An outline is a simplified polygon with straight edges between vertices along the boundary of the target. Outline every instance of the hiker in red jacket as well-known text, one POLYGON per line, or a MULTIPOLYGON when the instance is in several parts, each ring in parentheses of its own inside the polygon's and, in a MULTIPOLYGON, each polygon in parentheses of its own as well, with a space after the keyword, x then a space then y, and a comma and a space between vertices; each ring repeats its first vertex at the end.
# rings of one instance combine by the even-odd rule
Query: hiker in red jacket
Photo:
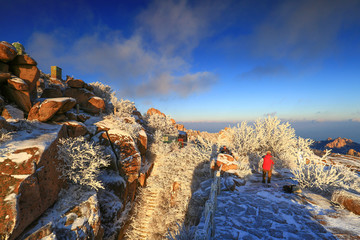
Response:
POLYGON ((268 179, 267 183, 270 183, 271 181, 272 170, 274 163, 272 159, 271 152, 269 151, 267 151, 267 153, 263 158, 263 167, 262 165, 263 171, 263 178, 262 182, 265 183, 266 176, 266 172, 268 175, 268 179))

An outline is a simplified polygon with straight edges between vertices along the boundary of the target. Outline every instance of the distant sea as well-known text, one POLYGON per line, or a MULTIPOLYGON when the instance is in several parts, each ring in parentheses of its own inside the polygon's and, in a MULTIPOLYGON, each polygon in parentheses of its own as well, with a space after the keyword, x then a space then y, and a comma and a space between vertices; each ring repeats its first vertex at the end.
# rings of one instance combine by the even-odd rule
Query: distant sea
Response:
MULTIPOLYGON (((351 121, 333 122, 306 121, 305 121, 288 121, 295 130, 296 135, 305 138, 310 138, 314 140, 325 140, 330 137, 334 139, 338 137, 346 138, 351 139, 355 142, 360 143, 360 122, 351 121)), ((185 126, 185 128, 190 129, 202 131, 206 131, 212 133, 218 132, 226 127, 232 127, 237 125, 237 123, 231 122, 178 122, 185 126)), ((247 124, 253 124, 251 121, 247 124)))

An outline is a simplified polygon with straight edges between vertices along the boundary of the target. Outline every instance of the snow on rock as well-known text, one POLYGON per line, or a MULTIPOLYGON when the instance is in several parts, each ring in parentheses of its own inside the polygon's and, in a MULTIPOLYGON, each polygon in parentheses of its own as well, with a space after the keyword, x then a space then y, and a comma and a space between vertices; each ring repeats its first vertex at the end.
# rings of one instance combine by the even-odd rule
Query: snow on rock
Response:
POLYGON ((212 165, 212 169, 215 170, 221 169, 222 172, 226 172, 232 170, 237 170, 239 164, 235 161, 234 157, 228 154, 219 153, 215 161, 215 164, 212 165))
POLYGON ((19 109, 18 108, 11 105, 5 105, 1 116, 6 119, 24 119, 24 112, 19 109))
POLYGON ((95 191, 89 191, 89 190, 79 186, 72 185, 66 190, 63 189, 59 195, 59 200, 40 217, 32 226, 32 227, 22 234, 21 239, 27 238, 28 240, 37 239, 102 239, 104 232, 104 230, 101 225, 101 218, 99 198, 95 191))
POLYGON ((42 122, 45 122, 49 120, 57 114, 61 114, 66 112, 73 108, 74 107, 76 103, 75 99, 68 97, 64 98, 52 98, 46 99, 37 103, 31 108, 28 116, 28 120, 38 120, 42 122))
POLYGON ((7 219, 4 221, 0 221, 0 235, 10 239, 14 239, 30 224, 58 199, 58 194, 64 183, 59 177, 57 166, 59 163, 57 156, 57 144, 58 138, 67 136, 66 126, 50 125, 34 123, 27 127, 27 130, 19 131, 15 134, 13 140, 8 142, 0 147, 1 156, 0 157, 0 210, 0 219, 7 219))
POLYGON ((358 215, 360 215, 360 195, 358 194, 352 193, 348 191, 342 190, 338 190, 333 193, 332 196, 331 200, 334 202, 339 204, 348 210, 358 215))

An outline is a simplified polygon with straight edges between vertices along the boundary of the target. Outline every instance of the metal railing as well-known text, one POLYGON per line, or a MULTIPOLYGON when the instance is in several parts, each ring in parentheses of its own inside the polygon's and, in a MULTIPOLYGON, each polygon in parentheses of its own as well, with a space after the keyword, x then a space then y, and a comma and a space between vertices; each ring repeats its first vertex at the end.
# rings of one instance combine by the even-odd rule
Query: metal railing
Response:
POLYGON ((215 224, 214 219, 215 213, 217 206, 217 197, 219 193, 220 195, 221 183, 221 176, 220 176, 222 165, 221 166, 218 171, 216 171, 214 175, 214 179, 211 185, 211 189, 209 198, 206 202, 205 205, 205 209, 203 213, 205 219, 205 223, 203 227, 197 229, 195 235, 195 240, 208 240, 212 239, 215 235, 215 224))

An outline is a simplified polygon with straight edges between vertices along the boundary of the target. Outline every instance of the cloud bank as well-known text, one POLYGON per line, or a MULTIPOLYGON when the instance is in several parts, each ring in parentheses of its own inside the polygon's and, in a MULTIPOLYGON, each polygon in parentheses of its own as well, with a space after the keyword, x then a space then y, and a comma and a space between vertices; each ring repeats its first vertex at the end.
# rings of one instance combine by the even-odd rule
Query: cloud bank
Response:
POLYGON ((43 69, 49 69, 51 64, 70 68, 85 74, 93 74, 103 81, 119 88, 121 96, 130 97, 154 97, 173 96, 186 97, 209 89, 217 80, 217 75, 209 71, 192 72, 191 53, 198 45, 202 39, 208 36, 210 24, 219 12, 213 3, 204 8, 201 4, 190 5, 185 1, 154 1, 136 17, 136 28, 130 36, 124 37, 121 30, 97 25, 94 33, 87 33, 74 37, 72 41, 64 33, 65 29, 48 33, 40 32, 33 33, 27 48, 43 69))

